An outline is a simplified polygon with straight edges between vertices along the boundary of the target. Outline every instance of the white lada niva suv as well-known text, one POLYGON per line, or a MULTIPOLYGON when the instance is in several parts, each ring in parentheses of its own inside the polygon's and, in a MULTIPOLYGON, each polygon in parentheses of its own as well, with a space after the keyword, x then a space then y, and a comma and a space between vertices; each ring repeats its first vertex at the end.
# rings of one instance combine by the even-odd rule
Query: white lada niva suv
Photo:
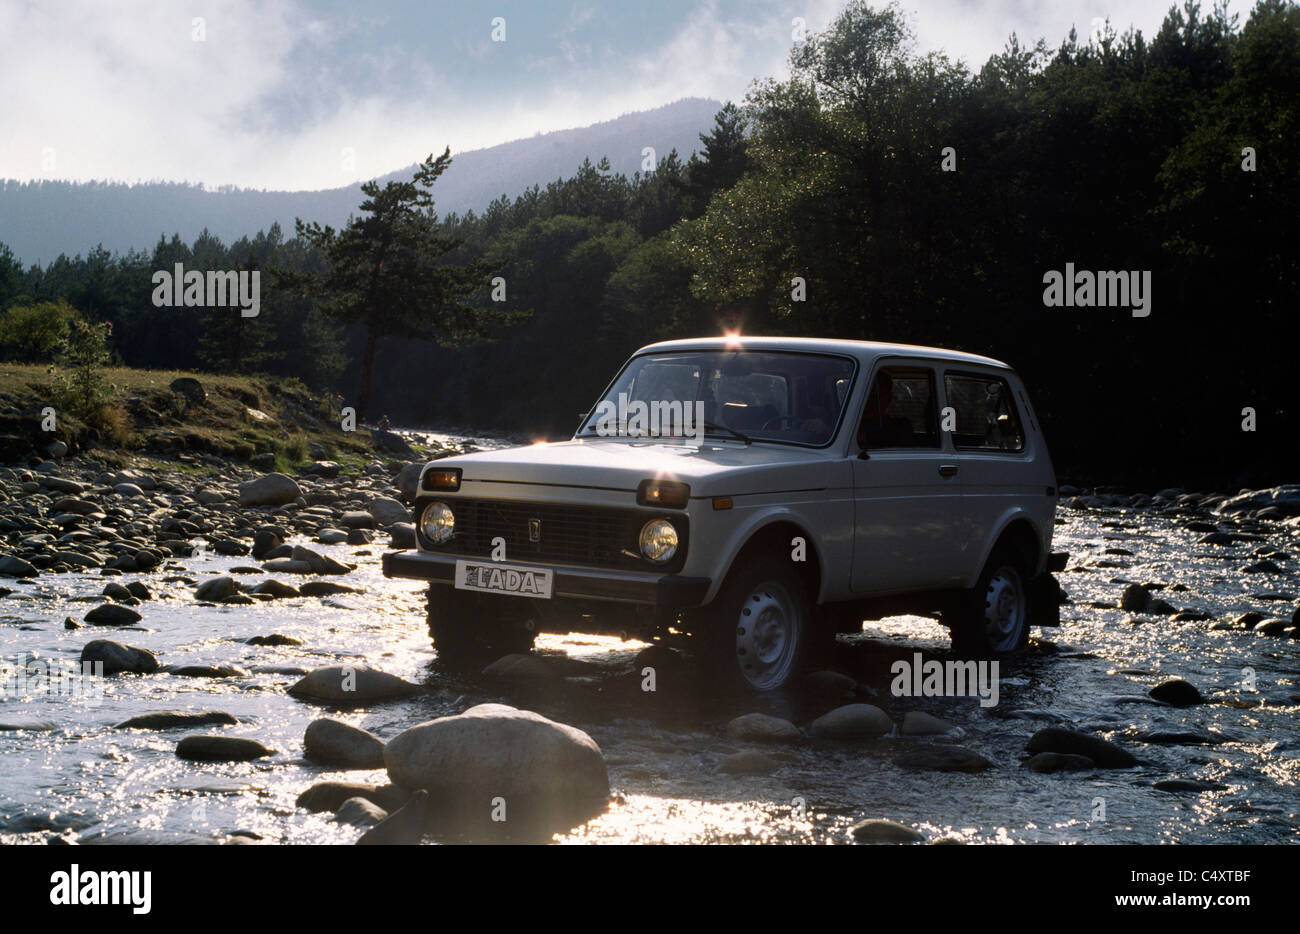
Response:
POLYGON ((863 620, 902 614, 933 616, 949 626, 956 651, 981 658, 1013 653, 1025 646, 1031 625, 1059 625, 1059 589, 1050 571, 1063 569, 1065 556, 1050 552, 1058 491, 1046 444, 1021 380, 1007 365, 987 357, 918 346, 820 339, 726 337, 656 343, 630 357, 570 440, 440 459, 423 468, 414 505, 418 548, 384 554, 386 576, 428 580, 428 625, 439 656, 449 663, 529 650, 537 631, 618 634, 655 641, 688 636, 712 674, 758 691, 781 688, 838 632, 859 631, 863 620))

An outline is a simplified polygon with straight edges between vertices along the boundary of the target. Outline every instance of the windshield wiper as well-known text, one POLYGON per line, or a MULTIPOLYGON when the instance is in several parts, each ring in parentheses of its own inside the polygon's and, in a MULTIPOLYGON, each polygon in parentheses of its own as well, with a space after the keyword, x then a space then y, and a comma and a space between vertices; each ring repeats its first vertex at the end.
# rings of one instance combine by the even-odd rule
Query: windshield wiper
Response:
POLYGON ((715 429, 727 432, 735 438, 747 444, 752 444, 752 440, 744 434, 729 426, 714 423, 706 421, 701 426, 706 432, 711 429, 715 429))

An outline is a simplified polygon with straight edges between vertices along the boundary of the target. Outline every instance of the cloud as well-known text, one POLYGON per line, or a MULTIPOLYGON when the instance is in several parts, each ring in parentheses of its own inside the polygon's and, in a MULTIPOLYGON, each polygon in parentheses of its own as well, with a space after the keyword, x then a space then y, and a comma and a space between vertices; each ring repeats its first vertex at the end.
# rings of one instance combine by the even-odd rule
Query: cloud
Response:
MULTIPOLYGON (((793 18, 800 15, 812 31, 823 29, 842 7, 844 0, 661 0, 652 29, 626 5, 590 0, 561 0, 554 12, 530 5, 510 14, 510 41, 492 44, 482 10, 467 14, 455 4, 321 15, 305 0, 205 0, 200 11, 146 0, 120 0, 111 7, 83 0, 56 4, 0 4, 0 127, 0 177, 138 180, 165 179, 284 189, 335 187, 393 170, 449 143, 456 153, 556 129, 581 126, 691 96, 741 100, 753 79, 786 74, 793 18)), ((1101 6, 1082 0, 902 0, 913 19, 921 50, 943 48, 975 70, 1015 32, 1026 42, 1042 36, 1054 47, 1075 23, 1086 37, 1094 17, 1110 15, 1118 31, 1135 22, 1150 36, 1158 27, 1171 0, 1133 0, 1101 6)))

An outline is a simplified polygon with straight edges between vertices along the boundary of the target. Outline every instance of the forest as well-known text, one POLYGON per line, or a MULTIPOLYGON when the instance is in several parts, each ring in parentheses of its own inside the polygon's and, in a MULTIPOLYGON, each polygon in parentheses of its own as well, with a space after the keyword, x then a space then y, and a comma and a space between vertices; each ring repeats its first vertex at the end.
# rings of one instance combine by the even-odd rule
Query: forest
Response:
POLYGON ((57 361, 63 333, 75 318, 110 325, 113 357, 124 366, 293 377, 400 425, 566 437, 630 352, 653 340, 721 333, 804 335, 928 344, 987 354, 1016 366, 1031 391, 1063 482, 1235 488, 1291 479, 1296 424, 1290 332, 1299 263, 1293 231, 1300 212, 1300 5, 1261 0, 1242 22, 1223 7, 1172 7, 1154 36, 1108 29, 1084 39, 1072 31, 1055 47, 1014 37, 975 72, 937 52, 921 54, 901 8, 850 2, 828 28, 793 46, 789 78, 756 80, 743 102, 725 105, 689 160, 668 152, 643 172, 617 174, 597 152, 565 178, 493 201, 481 212, 438 214, 435 154, 400 192, 372 185, 348 228, 336 231, 303 218, 291 236, 277 226, 225 243, 206 232, 192 242, 163 236, 151 251, 90 252, 26 267, 0 243, 0 360, 57 361), (155 307, 152 272, 179 264, 190 270, 262 270, 260 315, 248 319, 232 308, 155 307), (411 243, 411 270, 424 286, 385 291, 383 304, 361 302, 340 267, 370 247, 387 208, 411 243), (1124 306, 1051 302, 1044 284, 1067 268, 1122 271, 1147 284, 1144 316, 1124 306))

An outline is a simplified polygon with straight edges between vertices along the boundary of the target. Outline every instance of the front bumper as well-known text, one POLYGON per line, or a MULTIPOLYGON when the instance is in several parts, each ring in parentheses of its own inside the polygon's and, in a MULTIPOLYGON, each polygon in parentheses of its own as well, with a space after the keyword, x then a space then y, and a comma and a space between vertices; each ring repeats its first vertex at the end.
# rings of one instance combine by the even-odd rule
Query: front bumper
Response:
MULTIPOLYGON (((687 608, 700 606, 711 585, 709 578, 662 575, 656 573, 538 565, 554 572, 553 595, 559 597, 581 598, 648 605, 670 608, 687 608)), ((450 585, 454 580, 457 556, 415 551, 386 552, 382 557, 383 572, 386 577, 418 579, 450 585)))

